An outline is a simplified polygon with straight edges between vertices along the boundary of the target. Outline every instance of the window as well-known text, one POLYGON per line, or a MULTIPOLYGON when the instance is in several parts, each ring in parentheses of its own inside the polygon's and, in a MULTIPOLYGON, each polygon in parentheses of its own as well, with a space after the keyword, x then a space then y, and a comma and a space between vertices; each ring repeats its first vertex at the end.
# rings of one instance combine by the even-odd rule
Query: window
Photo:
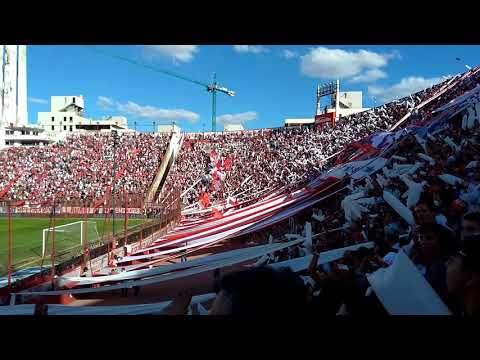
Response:
POLYGON ((51 128, 52 132, 53 131, 55 130, 55 126, 52 125, 51 128))
POLYGON ((51 118, 52 122, 53 122, 55 118, 53 117, 51 118))
POLYGON ((66 121, 66 117, 64 117, 64 121, 66 121))
POLYGON ((67 127, 65 126, 63 126, 63 130, 66 131, 67 129, 67 127))
POLYGON ((69 120, 71 122, 73 122, 73 117, 70 117, 69 120))
POLYGON ((69 131, 72 132, 73 130, 73 128, 71 124, 69 127, 69 131))
POLYGON ((75 96, 73 99, 73 104, 75 104, 75 96))

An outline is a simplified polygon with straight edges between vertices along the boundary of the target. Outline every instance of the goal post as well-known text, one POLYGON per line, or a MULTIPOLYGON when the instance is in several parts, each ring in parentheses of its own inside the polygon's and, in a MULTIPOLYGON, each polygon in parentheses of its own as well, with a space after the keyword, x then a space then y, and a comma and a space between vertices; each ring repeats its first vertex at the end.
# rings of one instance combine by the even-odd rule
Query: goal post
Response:
POLYGON ((71 254, 91 245, 91 244, 99 242, 101 239, 98 232, 96 221, 83 221, 78 221, 67 224, 46 228, 42 230, 42 257, 50 256, 51 250, 52 234, 55 230, 55 243, 56 253, 66 255, 71 254))

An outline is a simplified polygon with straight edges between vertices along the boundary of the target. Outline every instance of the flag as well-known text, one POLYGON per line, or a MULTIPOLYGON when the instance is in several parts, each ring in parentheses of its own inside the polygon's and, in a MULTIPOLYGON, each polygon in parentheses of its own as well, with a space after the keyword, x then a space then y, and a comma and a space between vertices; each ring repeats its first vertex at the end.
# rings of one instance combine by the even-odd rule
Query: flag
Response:
POLYGON ((213 208, 213 216, 215 219, 219 219, 223 217, 223 216, 219 210, 215 208, 213 208))
POLYGON ((321 176, 325 179, 329 177, 333 177, 337 179, 342 179, 343 177, 351 175, 353 179, 357 180, 372 174, 382 168, 386 165, 387 159, 380 157, 379 158, 372 160, 353 161, 333 169, 321 176))
POLYGON ((210 204, 209 197, 207 192, 204 192, 201 196, 201 200, 200 198, 201 203, 205 209, 206 208, 210 206, 210 204))
POLYGON ((210 158, 213 163, 215 163, 217 159, 218 155, 218 154, 215 149, 213 149, 210 154, 210 158))
POLYGON ((230 156, 227 156, 227 157, 224 162, 224 168, 226 171, 230 171, 232 166, 233 162, 230 156))

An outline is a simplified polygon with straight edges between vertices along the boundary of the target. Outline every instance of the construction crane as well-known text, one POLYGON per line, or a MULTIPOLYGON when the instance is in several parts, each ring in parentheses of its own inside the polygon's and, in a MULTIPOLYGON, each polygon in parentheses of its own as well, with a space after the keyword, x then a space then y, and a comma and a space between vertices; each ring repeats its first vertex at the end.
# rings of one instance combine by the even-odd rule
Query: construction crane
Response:
POLYGON ((110 53, 104 50, 102 50, 94 46, 82 45, 89 48, 98 53, 121 60, 150 69, 151 70, 158 72, 199 85, 206 89, 210 93, 212 94, 212 131, 215 132, 216 130, 216 93, 218 92, 223 93, 231 97, 235 96, 235 92, 226 88, 227 87, 221 87, 216 80, 216 73, 213 74, 213 80, 211 84, 207 84, 203 82, 197 80, 191 79, 185 76, 171 71, 158 68, 148 64, 119 55, 110 53))

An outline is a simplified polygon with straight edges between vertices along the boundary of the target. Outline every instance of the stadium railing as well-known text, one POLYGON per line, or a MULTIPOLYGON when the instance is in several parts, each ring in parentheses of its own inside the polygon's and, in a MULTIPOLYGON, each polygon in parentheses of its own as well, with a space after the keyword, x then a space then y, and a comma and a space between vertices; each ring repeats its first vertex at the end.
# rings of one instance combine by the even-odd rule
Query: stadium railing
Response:
MULTIPOLYGON (((111 236, 102 244, 93 248, 89 249, 89 258, 94 259, 107 254, 111 249, 110 244, 114 241, 122 246, 133 244, 139 244, 142 239, 146 239, 158 232, 160 236, 164 235, 169 228, 173 227, 180 218, 180 211, 179 202, 177 202, 169 210, 163 209, 153 216, 149 217, 146 223, 140 224, 128 229, 126 233, 123 230, 115 234, 115 239, 111 236)), ((12 284, 11 288, 6 287, 0 289, 0 297, 4 297, 13 291, 20 291, 34 287, 46 282, 51 281, 52 268, 47 267, 30 276, 20 279, 15 280, 12 284)), ((77 268, 86 263, 86 259, 83 253, 83 249, 79 249, 78 253, 74 254, 70 254, 71 258, 63 260, 59 263, 55 265, 55 274, 61 274, 73 271, 77 268)))

